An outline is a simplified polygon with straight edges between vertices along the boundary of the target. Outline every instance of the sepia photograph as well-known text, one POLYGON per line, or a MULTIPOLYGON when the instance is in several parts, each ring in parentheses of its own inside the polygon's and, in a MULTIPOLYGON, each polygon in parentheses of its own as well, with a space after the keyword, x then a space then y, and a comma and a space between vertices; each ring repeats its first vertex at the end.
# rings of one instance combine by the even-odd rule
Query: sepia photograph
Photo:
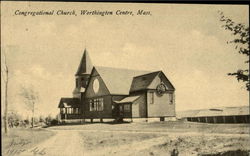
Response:
POLYGON ((1 156, 8 156, 250 156, 250 144, 249 79, 249 5, 216 4, 133 3, 95 2, 32 2, 2 1, 1 6, 1 137, 1 156))

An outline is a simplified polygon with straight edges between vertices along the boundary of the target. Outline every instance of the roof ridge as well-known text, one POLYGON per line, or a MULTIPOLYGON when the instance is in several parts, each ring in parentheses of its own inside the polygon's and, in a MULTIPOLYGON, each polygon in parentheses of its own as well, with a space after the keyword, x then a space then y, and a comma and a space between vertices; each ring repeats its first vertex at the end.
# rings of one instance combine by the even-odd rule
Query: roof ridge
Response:
POLYGON ((149 75, 155 73, 163 72, 161 70, 159 71, 152 71, 152 72, 140 75, 133 77, 136 78, 142 76, 149 75))
POLYGON ((143 70, 137 69, 139 70, 135 69, 123 68, 110 67, 106 66, 95 66, 93 67, 100 68, 106 68, 113 69, 122 70, 135 71, 148 72, 154 72, 152 71, 143 70))
POLYGON ((131 85, 135 76, 146 73, 148 73, 151 71, 134 70, 130 69, 118 68, 109 67, 99 66, 94 66, 95 70, 99 73, 107 88, 111 95, 112 94, 129 95, 129 90, 130 92, 131 85), (122 80, 122 84, 121 82, 122 80), (117 87, 118 86, 120 87, 117 87))

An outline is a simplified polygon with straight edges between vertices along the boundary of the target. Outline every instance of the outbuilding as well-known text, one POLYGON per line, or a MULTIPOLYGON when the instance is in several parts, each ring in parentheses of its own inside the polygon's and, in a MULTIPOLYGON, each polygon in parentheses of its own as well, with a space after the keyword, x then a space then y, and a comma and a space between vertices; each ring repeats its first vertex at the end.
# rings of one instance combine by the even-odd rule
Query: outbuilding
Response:
POLYGON ((187 111, 183 112, 178 115, 179 117, 187 120, 188 121, 194 122, 213 123, 250 123, 250 119, 249 106, 241 106, 237 107, 224 107, 209 109, 195 110, 191 111, 187 111))

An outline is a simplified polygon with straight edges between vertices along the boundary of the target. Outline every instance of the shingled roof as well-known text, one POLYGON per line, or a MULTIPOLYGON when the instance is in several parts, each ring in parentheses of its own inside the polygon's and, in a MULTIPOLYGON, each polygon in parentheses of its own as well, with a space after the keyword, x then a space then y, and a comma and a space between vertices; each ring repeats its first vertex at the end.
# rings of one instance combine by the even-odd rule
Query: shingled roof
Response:
POLYGON ((158 71, 154 72, 138 76, 136 76, 133 80, 130 90, 130 92, 136 91, 140 90, 147 89, 147 88, 151 83, 154 79, 161 71, 158 71))
POLYGON ((94 68, 95 68, 100 75, 108 89, 110 93, 110 94, 125 95, 129 95, 129 93, 133 79, 134 77, 145 74, 150 73, 152 72, 148 71, 145 71, 135 70, 116 68, 95 66, 94 68))
POLYGON ((80 105, 80 99, 76 98, 61 98, 60 102, 59 103, 58 108, 63 108, 67 106, 68 107, 79 107, 80 105))

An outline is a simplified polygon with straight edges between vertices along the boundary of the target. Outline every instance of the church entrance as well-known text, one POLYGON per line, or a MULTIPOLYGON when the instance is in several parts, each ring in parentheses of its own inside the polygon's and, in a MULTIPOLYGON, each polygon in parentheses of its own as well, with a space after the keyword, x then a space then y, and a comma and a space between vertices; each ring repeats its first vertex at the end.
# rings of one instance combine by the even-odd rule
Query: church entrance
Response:
POLYGON ((123 117, 124 115, 124 109, 122 104, 119 104, 119 108, 118 115, 119 117, 123 117))
POLYGON ((120 104, 116 104, 116 110, 115 108, 116 112, 116 116, 119 118, 128 118, 132 117, 131 107, 132 107, 131 103, 124 103, 120 104))

